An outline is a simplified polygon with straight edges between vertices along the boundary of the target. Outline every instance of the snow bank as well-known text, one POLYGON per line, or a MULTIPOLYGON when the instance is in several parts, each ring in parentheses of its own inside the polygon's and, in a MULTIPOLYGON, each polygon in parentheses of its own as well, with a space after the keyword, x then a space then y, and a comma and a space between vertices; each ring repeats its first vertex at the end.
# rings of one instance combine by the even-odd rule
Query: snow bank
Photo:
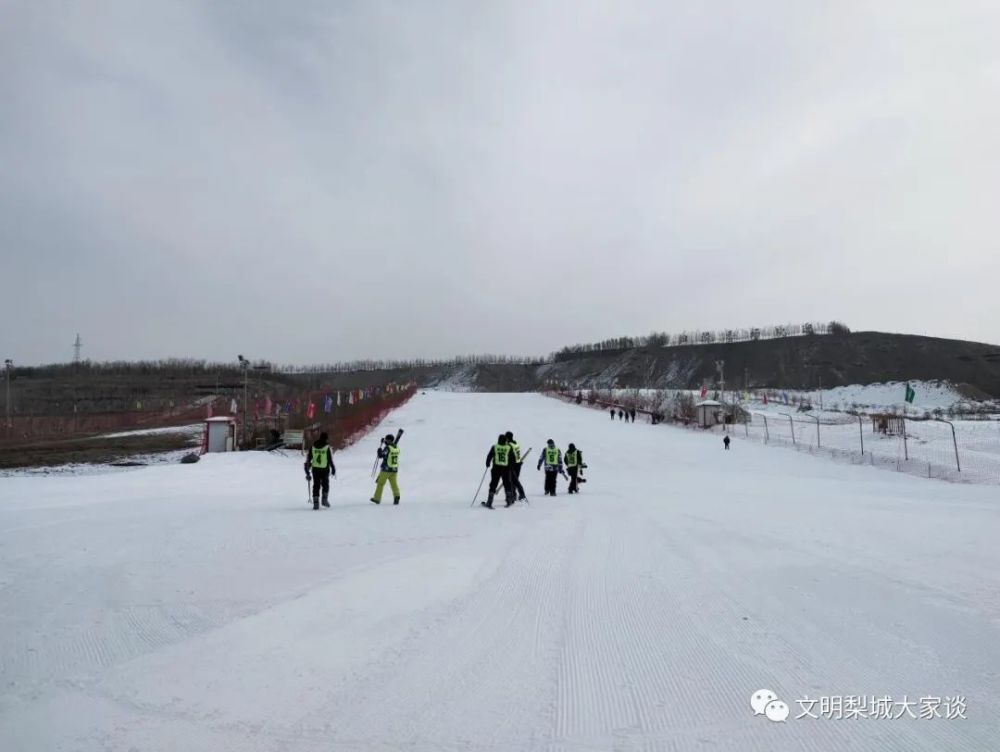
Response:
MULTIPOLYGON (((769 390, 772 394, 786 392, 790 395, 809 398, 817 408, 822 400, 823 407, 847 410, 856 405, 861 409, 878 411, 894 408, 901 410, 905 402, 905 394, 906 382, 889 382, 864 385, 853 385, 813 391, 783 390, 769 390)), ((914 380, 909 383, 916 392, 914 402, 910 405, 906 405, 908 409, 919 411, 940 409, 946 410, 957 404, 970 402, 951 384, 944 382, 914 380)))
POLYGON ((94 437, 101 439, 156 435, 185 434, 197 435, 203 431, 203 424, 198 424, 140 429, 104 434, 94 437))

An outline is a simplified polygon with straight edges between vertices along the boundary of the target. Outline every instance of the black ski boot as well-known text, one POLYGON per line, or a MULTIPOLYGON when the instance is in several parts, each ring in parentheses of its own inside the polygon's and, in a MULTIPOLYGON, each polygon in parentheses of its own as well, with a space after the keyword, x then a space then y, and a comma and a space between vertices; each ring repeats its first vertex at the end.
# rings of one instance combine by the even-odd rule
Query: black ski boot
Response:
POLYGON ((320 507, 319 504, 318 500, 314 500, 313 503, 313 510, 319 510, 320 507))
POLYGON ((370 501, 371 502, 375 504, 380 504, 380 500, 374 499, 376 498, 371 498, 370 501))
POLYGON ((330 508, 330 503, 329 505, 328 499, 324 498, 321 503, 323 508, 330 508))
POLYGON ((395 497, 394 500, 393 504, 395 505, 399 505, 400 501, 400 497, 395 497))

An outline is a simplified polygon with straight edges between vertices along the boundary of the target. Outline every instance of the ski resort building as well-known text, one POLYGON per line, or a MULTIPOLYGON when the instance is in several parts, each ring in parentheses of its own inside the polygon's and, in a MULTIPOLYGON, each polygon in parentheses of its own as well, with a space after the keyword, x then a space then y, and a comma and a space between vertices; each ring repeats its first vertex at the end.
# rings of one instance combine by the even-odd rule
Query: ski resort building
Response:
POLYGON ((723 422, 722 411, 723 406, 721 402, 714 400, 704 400, 695 404, 697 422, 700 427, 709 427, 723 422))
POLYGON ((223 452, 234 451, 236 447, 235 437, 236 433, 236 419, 231 416, 216 416, 205 419, 205 428, 202 446, 203 452, 223 452))

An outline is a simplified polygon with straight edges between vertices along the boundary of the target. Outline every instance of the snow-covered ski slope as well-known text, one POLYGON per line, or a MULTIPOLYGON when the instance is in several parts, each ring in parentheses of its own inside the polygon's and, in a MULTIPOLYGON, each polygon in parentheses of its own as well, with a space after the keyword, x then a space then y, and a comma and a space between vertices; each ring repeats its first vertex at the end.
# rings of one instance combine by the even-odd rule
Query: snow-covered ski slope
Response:
POLYGON ((444 750, 798 750, 995 750, 1000 740, 1000 505, 995 488, 953 485, 772 450, 739 440, 725 453, 719 438, 658 426, 613 422, 603 413, 534 395, 432 394, 416 397, 355 447, 338 455, 331 510, 311 511, 300 459, 259 453, 207 457, 200 463, 101 476, 0 479, 0 748, 6 752, 129 750, 239 751, 444 750), (469 507, 491 441, 508 428, 537 453, 546 438, 578 443, 592 477, 578 497, 544 498, 534 464, 523 473, 533 504, 492 511, 469 507), (400 507, 370 505, 372 457, 380 435, 403 425, 400 507), (801 699, 890 696, 902 719, 801 717, 801 699), (902 700, 957 697, 966 700, 965 718, 910 719, 902 700), (752 713, 749 696, 758 689, 771 689, 792 712, 783 724, 752 713))

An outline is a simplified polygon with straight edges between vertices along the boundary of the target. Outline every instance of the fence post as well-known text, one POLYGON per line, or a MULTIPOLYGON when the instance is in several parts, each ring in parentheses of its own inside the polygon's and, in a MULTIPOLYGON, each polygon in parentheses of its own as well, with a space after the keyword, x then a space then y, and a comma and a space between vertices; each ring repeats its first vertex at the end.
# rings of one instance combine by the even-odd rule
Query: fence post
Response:
POLYGON ((858 415, 859 427, 859 434, 861 446, 861 452, 862 458, 864 455, 863 432, 863 424, 861 415, 858 415))
POLYGON ((815 416, 816 421, 817 437, 817 448, 820 448, 821 445, 820 440, 820 421, 819 416, 815 416))
POLYGON ((904 414, 901 419, 902 421, 902 433, 904 448, 904 459, 908 462, 908 451, 906 433, 906 419, 904 414))
POLYGON ((790 428, 793 445, 796 445, 796 441, 794 433, 794 428, 793 419, 790 414, 782 413, 778 414, 784 415, 789 418, 790 428))
POLYGON ((744 422, 745 430, 745 435, 748 439, 749 435, 749 431, 748 427, 749 423, 749 415, 745 418, 744 422))
POLYGON ((957 445, 957 440, 956 435, 955 428, 954 424, 950 421, 945 420, 941 419, 935 419, 941 422, 947 423, 951 428, 952 433, 953 437, 953 444, 955 453, 956 467, 958 472, 962 472, 961 471, 959 456, 957 445))
POLYGON ((768 443, 769 439, 768 427, 767 422, 767 417, 766 415, 761 417, 763 417, 763 418, 765 430, 765 443, 768 443))

